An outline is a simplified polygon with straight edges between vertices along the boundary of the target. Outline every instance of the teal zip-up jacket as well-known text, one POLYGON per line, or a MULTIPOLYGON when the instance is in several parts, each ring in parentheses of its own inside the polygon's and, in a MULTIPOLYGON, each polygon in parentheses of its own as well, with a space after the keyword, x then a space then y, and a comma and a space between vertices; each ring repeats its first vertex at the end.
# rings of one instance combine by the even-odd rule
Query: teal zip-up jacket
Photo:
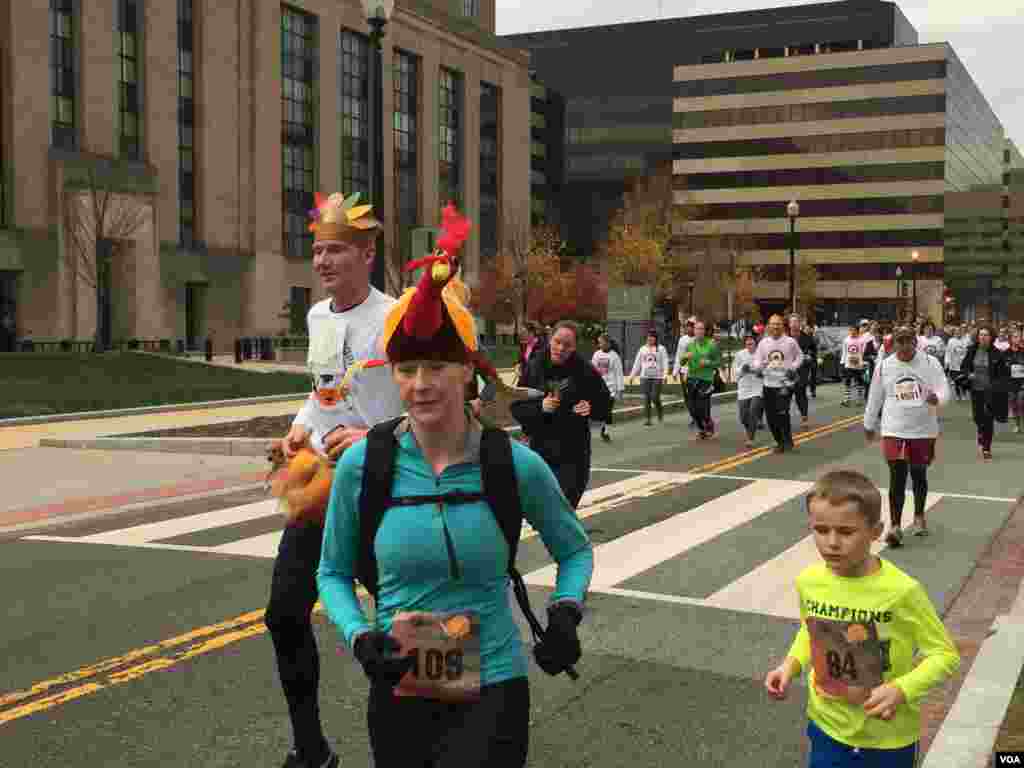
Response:
MULTIPOLYGON (((437 611, 474 610, 479 614, 481 630, 481 683, 487 685, 527 675, 527 661, 514 616, 507 572, 508 546, 492 512, 484 501, 440 507, 436 504, 390 507, 385 513, 375 539, 379 579, 377 629, 389 631, 395 614, 401 611, 437 611)), ((350 648, 358 635, 374 628, 364 614, 353 584, 359 548, 359 499, 366 455, 366 440, 347 448, 336 468, 326 517, 321 559, 317 576, 320 598, 328 614, 350 648)), ((524 518, 534 527, 559 567, 551 603, 569 601, 581 608, 594 569, 591 542, 546 463, 530 449, 513 440, 512 453, 524 518)), ((406 421, 396 431, 399 437, 392 495, 396 497, 481 491, 480 426, 472 421, 464 462, 450 466, 436 477, 424 458, 406 421)))

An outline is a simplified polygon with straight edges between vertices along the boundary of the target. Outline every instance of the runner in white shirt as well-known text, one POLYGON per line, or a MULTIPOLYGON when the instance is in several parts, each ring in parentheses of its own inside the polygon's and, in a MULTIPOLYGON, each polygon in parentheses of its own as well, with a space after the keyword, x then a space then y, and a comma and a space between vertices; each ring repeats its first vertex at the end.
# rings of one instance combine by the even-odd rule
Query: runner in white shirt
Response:
POLYGON ((748 448, 753 447, 757 430, 762 418, 763 406, 764 374, 755 364, 756 339, 750 332, 744 338, 744 349, 737 352, 733 361, 733 378, 737 383, 737 398, 740 421, 746 431, 747 439, 744 445, 748 448))
POLYGON ((677 345, 672 372, 672 377, 677 377, 680 383, 688 411, 691 415, 690 426, 695 428, 696 422, 692 415, 693 411, 689 390, 686 384, 688 366, 682 363, 681 359, 694 338, 694 326, 697 318, 690 317, 685 324, 677 345))
POLYGON ((850 325, 849 334, 843 342, 840 362, 843 372, 843 379, 845 386, 845 397, 841 403, 842 406, 850 406, 855 388, 861 403, 865 400, 866 383, 864 379, 866 366, 864 355, 865 349, 868 339, 861 335, 858 325, 850 325))
POLYGON ((663 409, 661 399, 661 389, 663 381, 669 374, 669 358, 666 348, 658 343, 657 333, 653 332, 648 333, 645 346, 641 347, 638 351, 631 374, 633 378, 640 377, 642 390, 645 397, 646 425, 651 426, 651 413, 652 403, 656 410, 659 422, 663 422, 663 409))
POLYGON ((944 358, 944 367, 948 377, 953 383, 955 398, 958 402, 969 398, 967 392, 963 387, 959 376, 962 363, 966 354, 969 343, 963 332, 962 327, 954 326, 952 331, 953 335, 947 342, 944 358))
POLYGON ((935 440, 940 432, 936 408, 945 405, 950 400, 950 392, 946 378, 938 361, 933 357, 916 349, 916 337, 913 329, 904 325, 894 332, 895 353, 889 356, 880 364, 864 415, 864 430, 869 442, 874 440, 880 424, 882 436, 882 450, 890 469, 889 493, 891 524, 886 540, 891 546, 898 547, 903 543, 901 521, 908 470, 912 482, 915 506, 913 533, 920 536, 926 535, 925 506, 928 488, 927 469, 934 459, 935 440))
POLYGON ((941 364, 944 359, 946 345, 942 338, 938 335, 934 326, 930 322, 923 325, 920 336, 917 339, 917 349, 937 359, 941 364))
POLYGON ((612 406, 609 410, 608 422, 602 423, 600 435, 605 442, 610 442, 611 437, 607 428, 611 425, 615 399, 620 399, 624 390, 624 375, 621 357, 611 348, 610 339, 605 333, 598 338, 599 348, 592 357, 592 363, 604 380, 613 401, 612 406))

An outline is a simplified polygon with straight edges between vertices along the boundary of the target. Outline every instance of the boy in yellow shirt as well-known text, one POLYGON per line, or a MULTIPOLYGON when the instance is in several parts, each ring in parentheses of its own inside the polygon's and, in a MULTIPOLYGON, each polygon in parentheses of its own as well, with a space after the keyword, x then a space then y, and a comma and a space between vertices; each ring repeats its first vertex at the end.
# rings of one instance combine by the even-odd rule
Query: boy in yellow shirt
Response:
POLYGON ((818 551, 825 561, 808 567, 795 580, 800 603, 801 626, 784 662, 767 674, 765 684, 770 697, 781 700, 786 696, 791 679, 809 666, 808 733, 810 744, 809 768, 914 768, 920 732, 920 702, 926 693, 958 670, 960 656, 921 583, 871 552, 871 544, 882 535, 881 495, 871 481, 856 471, 836 470, 822 476, 807 497, 809 521, 818 551), (914 651, 920 655, 920 662, 914 666, 914 651))

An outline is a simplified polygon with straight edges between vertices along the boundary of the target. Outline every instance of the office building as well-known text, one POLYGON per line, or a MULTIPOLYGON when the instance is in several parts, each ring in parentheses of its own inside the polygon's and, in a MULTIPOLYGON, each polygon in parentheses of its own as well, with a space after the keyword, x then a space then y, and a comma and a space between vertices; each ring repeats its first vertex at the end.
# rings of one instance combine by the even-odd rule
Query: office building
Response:
POLYGON ((559 227, 560 205, 565 173, 565 129, 564 125, 565 103, 560 94, 540 82, 535 71, 531 70, 531 180, 531 199, 530 204, 531 220, 534 225, 544 223, 559 227))
POLYGON ((816 265, 819 322, 843 322, 862 315, 890 317, 909 308, 911 284, 916 283, 920 311, 940 315, 943 280, 946 193, 1001 187, 1005 138, 1000 122, 950 45, 921 45, 916 31, 895 3, 870 0, 848 1, 508 36, 502 39, 531 51, 531 65, 543 81, 566 98, 566 178, 562 206, 569 238, 596 253, 630 178, 650 174, 668 159, 672 162, 677 210, 682 218, 673 247, 700 248, 704 238, 727 236, 738 263, 757 267, 756 298, 763 314, 787 307, 789 295, 788 201, 796 199, 802 207, 796 223, 798 261, 816 265), (907 284, 902 293, 897 268, 907 284))
POLYGON ((383 203, 376 206, 386 226, 383 256, 397 264, 412 255, 413 232, 439 224, 442 204, 454 199, 475 225, 463 254, 469 284, 476 282, 480 260, 496 252, 503 210, 529 201, 530 89, 526 54, 497 44, 493 0, 400 0, 383 36, 383 83, 374 83, 367 22, 359 0, 297 0, 293 2, 189 0, 146 2, 142 0, 0 0, 0 267, 0 298, 17 324, 17 336, 37 339, 92 338, 96 325, 97 303, 88 279, 68 264, 69 240, 61 212, 65 202, 87 193, 91 178, 141 212, 137 227, 113 246, 109 308, 112 339, 181 339, 196 349, 211 335, 218 351, 229 351, 235 337, 304 331, 305 310, 322 296, 312 269, 307 215, 316 191, 370 194, 373 172, 370 111, 375 93, 383 93, 383 203))

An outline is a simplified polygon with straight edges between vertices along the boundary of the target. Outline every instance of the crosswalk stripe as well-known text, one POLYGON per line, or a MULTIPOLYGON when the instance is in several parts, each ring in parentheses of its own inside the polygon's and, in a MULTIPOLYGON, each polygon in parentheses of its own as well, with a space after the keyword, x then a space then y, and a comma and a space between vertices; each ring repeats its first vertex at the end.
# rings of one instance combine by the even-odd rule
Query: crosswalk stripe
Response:
MULTIPOLYGON (((582 520, 626 504, 636 499, 650 497, 699 479, 698 475, 683 473, 657 472, 645 472, 639 476, 607 484, 585 492, 577 510, 577 517, 582 520)), ((521 541, 537 535, 537 531, 524 518, 521 541)))
MULTIPOLYGON (((799 612, 794 585, 794 580, 804 568, 817 562, 820 558, 812 535, 808 535, 790 548, 709 596, 705 604, 719 608, 764 614, 786 618, 799 619, 799 612)), ((881 489, 882 497, 881 521, 889 522, 889 503, 886 489, 881 489)), ((940 494, 929 493, 926 500, 926 512, 944 497, 940 494)), ((912 525, 913 515, 907 515, 905 508, 902 526, 906 530, 912 525)), ((872 551, 877 554, 887 547, 883 541, 873 542, 872 551)))
MULTIPOLYGON (((812 487, 812 483, 799 481, 762 479, 663 521, 635 531, 594 548, 594 572, 592 590, 613 587, 665 561, 675 557, 729 530, 752 520, 812 487)), ((555 586, 556 566, 551 564, 532 573, 525 580, 534 585, 555 586)))
POLYGON ((149 543, 182 535, 241 523, 278 514, 278 499, 270 499, 261 501, 199 514, 109 531, 82 537, 76 540, 91 543, 113 543, 130 545, 136 543, 149 543))

